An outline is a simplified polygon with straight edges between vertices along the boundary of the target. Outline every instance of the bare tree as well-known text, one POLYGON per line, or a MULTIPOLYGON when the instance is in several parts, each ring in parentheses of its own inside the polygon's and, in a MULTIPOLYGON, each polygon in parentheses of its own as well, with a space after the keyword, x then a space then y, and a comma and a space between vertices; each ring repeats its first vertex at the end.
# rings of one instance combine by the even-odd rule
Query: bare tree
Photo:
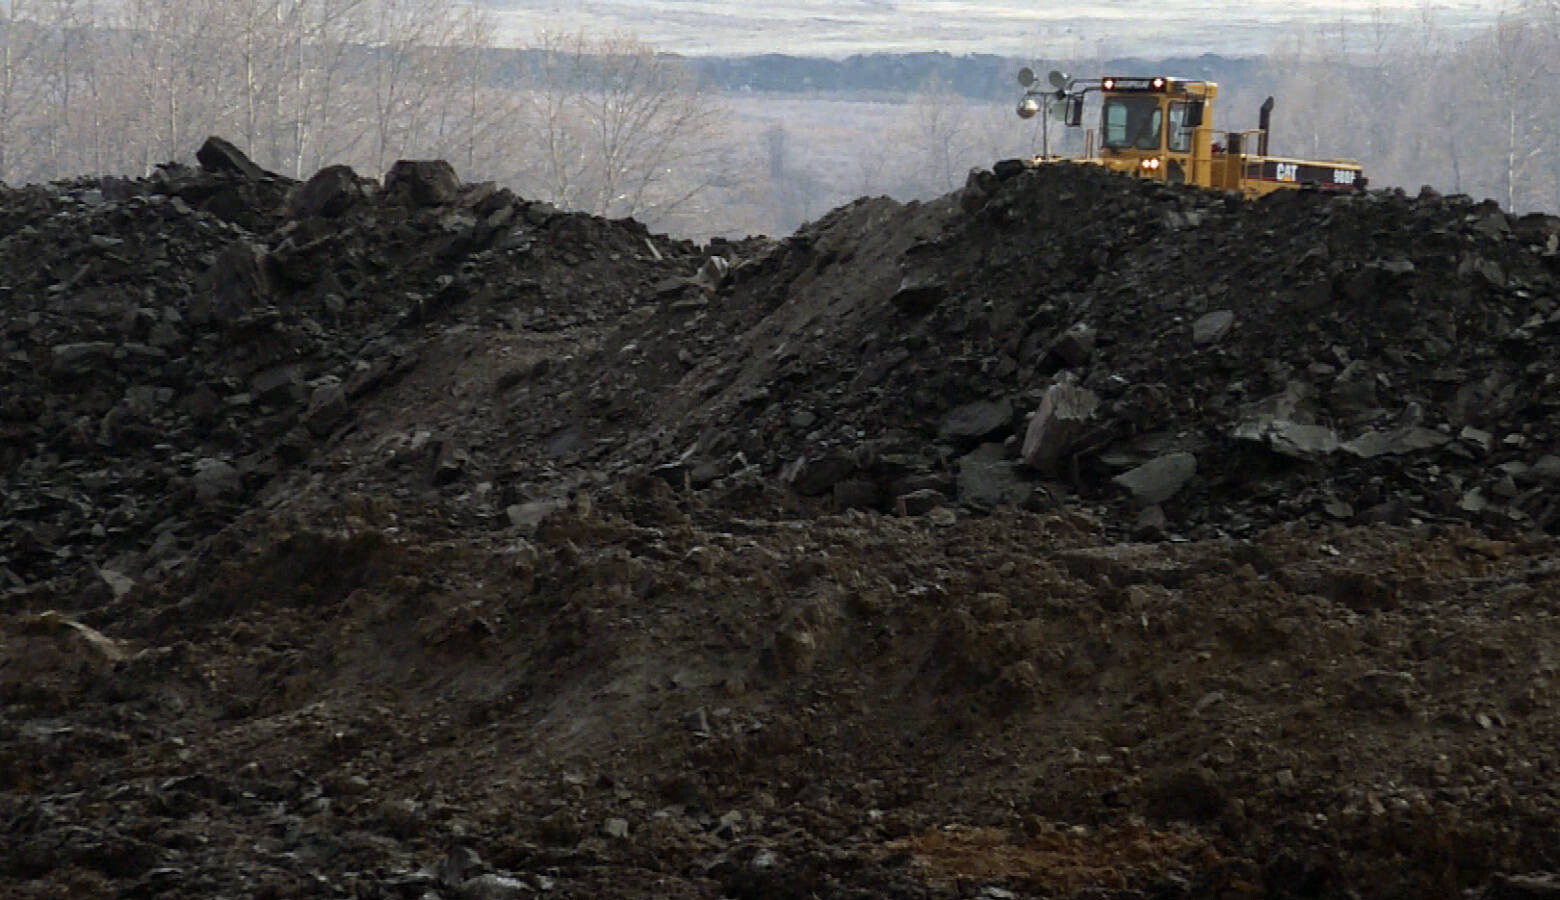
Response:
POLYGON ((289 63, 292 67, 289 159, 279 162, 301 179, 307 170, 317 169, 328 163, 350 160, 366 137, 361 127, 342 127, 353 121, 346 104, 349 65, 356 45, 359 10, 366 0, 296 0, 288 21, 291 29, 289 63))
POLYGON ((911 99, 904 146, 909 147, 916 167, 910 174, 910 183, 921 184, 926 192, 938 194, 955 189, 962 183, 973 144, 971 129, 971 102, 955 93, 950 85, 940 77, 934 76, 926 81, 911 99))
POLYGON ((228 74, 220 68, 221 52, 233 36, 229 28, 231 21, 217 0, 127 0, 121 7, 119 25, 126 38, 115 55, 116 77, 137 96, 135 127, 126 136, 139 145, 142 169, 148 168, 155 160, 172 159, 206 133, 226 124, 233 94, 225 90, 229 83, 228 74))
MULTIPOLYGON (((803 164, 796 148, 796 139, 784 124, 777 122, 768 126, 761 135, 761 153, 767 178, 766 202, 774 217, 773 231, 789 232, 821 211, 830 191, 819 175, 803 164)), ((877 154, 865 154, 864 159, 877 154)))
POLYGON ((530 92, 532 115, 538 137, 538 166, 529 174, 545 196, 559 204, 610 216, 636 216, 663 223, 689 213, 729 169, 729 149, 720 138, 721 105, 680 62, 658 55, 647 45, 628 37, 593 41, 580 34, 566 39, 543 34, 530 92))
POLYGON ((59 61, 61 88, 57 113, 63 135, 56 144, 59 151, 74 145, 81 155, 79 164, 57 172, 74 171, 104 172, 106 163, 106 147, 111 137, 105 127, 104 90, 101 58, 107 43, 99 0, 65 0, 61 4, 61 16, 67 36, 62 43, 59 61))
POLYGON ((488 149, 480 146, 486 138, 494 138, 499 124, 497 112, 502 105, 491 96, 490 83, 493 79, 494 67, 489 51, 495 45, 495 27, 492 16, 486 9, 471 5, 452 8, 447 31, 440 43, 428 49, 431 54, 426 74, 430 81, 430 89, 425 101, 432 107, 427 142, 433 155, 460 161, 469 174, 478 171, 479 152, 488 161, 488 149))
MULTIPOLYGON (((1533 37, 1537 47, 1536 60, 1540 66, 1539 88, 1533 98, 1535 109, 1534 121, 1539 131, 1537 138, 1546 166, 1541 168, 1548 181, 1547 194, 1549 211, 1560 211, 1560 98, 1552 88, 1545 89, 1545 85, 1552 86, 1560 75, 1560 0, 1528 0, 1523 9, 1524 15, 1534 27, 1533 37)), ((1534 199, 1541 195, 1535 184, 1534 199)), ((1540 167, 1535 166, 1535 176, 1540 167)))
POLYGON ((16 166, 17 123, 31 106, 33 82, 28 76, 42 42, 43 32, 35 19, 36 11, 34 3, 27 0, 0 0, 0 182, 10 178, 16 166))
POLYGON ((1502 13, 1496 25, 1472 48, 1479 63, 1477 71, 1489 102, 1482 107, 1491 115, 1501 167, 1496 177, 1496 185, 1507 210, 1517 210, 1519 195, 1525 195, 1524 181, 1530 173, 1530 168, 1544 150, 1542 124, 1538 116, 1539 108, 1533 101, 1540 92, 1544 67, 1539 53, 1541 44, 1528 22, 1502 13))
POLYGON ((412 118, 419 89, 418 68, 422 61, 421 47, 432 40, 434 27, 428 22, 429 0, 370 0, 362 6, 360 27, 367 41, 368 111, 372 140, 373 170, 383 172, 396 148, 404 145, 406 136, 413 130, 412 118))

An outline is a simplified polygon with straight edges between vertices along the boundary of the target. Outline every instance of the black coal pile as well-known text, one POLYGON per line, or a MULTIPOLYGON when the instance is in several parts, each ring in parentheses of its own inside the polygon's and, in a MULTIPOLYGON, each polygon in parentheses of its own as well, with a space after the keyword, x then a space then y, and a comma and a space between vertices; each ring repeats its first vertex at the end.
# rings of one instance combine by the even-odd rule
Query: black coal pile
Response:
POLYGON ((565 214, 487 184, 463 184, 445 162, 398 162, 381 184, 338 165, 301 184, 261 170, 230 144, 214 138, 199 150, 200 169, 168 164, 144 180, 94 179, 0 191, 0 487, 0 589, 38 594, 36 602, 70 606, 127 590, 178 565, 193 545, 259 497, 278 475, 303 465, 353 422, 356 406, 418 365, 418 342, 455 305, 479 303, 492 327, 546 331, 608 321, 654 297, 657 283, 691 271, 691 246, 649 236, 641 226, 565 214), (66 590, 83 571, 91 575, 92 592, 66 590))
POLYGON ((978 172, 964 191, 925 205, 861 199, 788 238, 690 245, 464 182, 442 161, 400 162, 379 182, 333 166, 301 184, 261 170, 225 141, 209 142, 194 169, 169 164, 147 179, 77 181, 0 193, 0 876, 6 897, 993 897, 1554 896, 1557 557, 1553 483, 1560 476, 1559 221, 1511 217, 1465 198, 1288 194, 1253 203, 1060 165, 1004 180, 978 172), (1121 543, 1123 536, 1222 539, 1121 543))
POLYGON ((924 206, 864 199, 773 245, 732 249, 717 292, 665 301, 653 329, 639 326, 586 363, 597 374, 594 405, 611 396, 612 416, 592 418, 592 402, 557 416, 550 426, 607 430, 628 417, 624 456, 695 487, 741 472, 762 472, 841 505, 913 514, 947 506, 1086 504, 1119 535, 1203 537, 1244 533, 1279 522, 1466 521, 1493 528, 1553 528, 1560 519, 1552 490, 1560 476, 1560 252, 1560 219, 1513 215, 1467 198, 1383 191, 1347 199, 1293 191, 1252 203, 1210 192, 1141 182, 1085 167, 1057 164, 1004 181, 976 172, 964 192, 924 206))
MULTIPOLYGON (((489 184, 463 184, 445 162, 399 162, 380 184, 337 165, 301 183, 259 170, 232 146, 213 138, 195 169, 169 164, 145 180, 83 180, 0 192, 1 326, 0 331, 0 585, 58 607, 67 584, 86 572, 97 600, 177 568, 195 545, 247 508, 269 504, 356 425, 359 408, 426 363, 430 337, 456 330, 588 334, 582 352, 511 372, 469 432, 472 465, 449 479, 488 482, 495 496, 533 495, 538 484, 654 469, 680 488, 773 478, 833 506, 946 517, 954 509, 1088 507, 1118 536, 1238 536, 1279 522, 1463 521, 1494 529, 1553 528, 1560 519, 1560 368, 1556 360, 1560 221, 1510 215, 1466 198, 1381 192, 1343 199, 1296 191, 1252 202, 1059 164, 1003 181, 979 171, 962 192, 925 205, 864 198, 780 241, 713 242, 705 248, 648 234, 641 225, 563 213, 489 184)), ((481 513, 505 527, 503 503, 481 513)))

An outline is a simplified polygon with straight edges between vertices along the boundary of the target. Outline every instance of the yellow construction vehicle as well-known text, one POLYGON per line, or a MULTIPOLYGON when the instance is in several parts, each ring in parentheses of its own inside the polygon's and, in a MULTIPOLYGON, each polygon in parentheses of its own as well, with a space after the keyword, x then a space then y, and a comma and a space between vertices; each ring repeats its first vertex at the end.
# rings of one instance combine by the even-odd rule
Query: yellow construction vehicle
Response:
MULTIPOLYGON (((1049 74, 1049 88, 1041 87, 1032 70, 1024 68, 1018 78, 1026 91, 1016 110, 1021 118, 1057 118, 1070 127, 1080 127, 1087 94, 1100 93, 1100 130, 1087 130, 1084 156, 1070 161, 1102 166, 1140 178, 1229 190, 1255 197, 1285 189, 1308 188, 1331 192, 1362 192, 1368 183, 1358 162, 1344 159, 1310 160, 1267 155, 1273 97, 1261 105, 1259 127, 1247 131, 1214 132, 1213 111, 1219 85, 1210 81, 1162 76, 1073 79, 1054 71, 1049 74)), ((1048 139, 1040 155, 1026 160, 1005 160, 996 166, 999 176, 1061 158, 1049 154, 1048 139)))

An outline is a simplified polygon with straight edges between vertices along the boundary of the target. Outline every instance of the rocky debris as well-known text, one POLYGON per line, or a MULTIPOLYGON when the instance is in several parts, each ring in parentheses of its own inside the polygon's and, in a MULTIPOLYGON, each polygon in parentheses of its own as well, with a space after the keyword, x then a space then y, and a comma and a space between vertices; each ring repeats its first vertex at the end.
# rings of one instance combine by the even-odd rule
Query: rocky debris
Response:
POLYGON ((225 325, 235 322, 259 309, 269 306, 276 293, 263 247, 240 240, 224 248, 198 282, 197 293, 190 301, 187 317, 195 325, 225 325))
POLYGON ((469 900, 512 900, 516 898, 536 896, 537 888, 529 882, 515 877, 490 873, 469 879, 461 884, 459 888, 460 896, 469 900))
POLYGON ((925 313, 935 308, 948 294, 948 287, 939 280, 906 275, 890 300, 898 308, 909 313, 925 313))
POLYGON ((1004 176, 1000 165, 996 171, 977 169, 971 171, 967 177, 965 185, 959 195, 959 203, 961 210, 970 215, 977 214, 995 191, 999 182, 1004 176))
POLYGON ((1135 540, 1146 541, 1154 541, 1163 540, 1168 536, 1170 525, 1168 518, 1159 504, 1155 503, 1145 507, 1139 515, 1132 530, 1132 536, 1135 540))
POLYGON ((1048 387, 1039 408, 1031 418, 1024 437, 1021 456, 1026 464, 1042 472, 1055 473, 1058 464, 1066 454, 1085 433, 1099 405, 1099 398, 1091 391, 1065 382, 1048 387))
POLYGON ((1339 445, 1344 451, 1364 459, 1370 459, 1384 455, 1400 456, 1433 449, 1449 443, 1451 438, 1447 435, 1417 426, 1407 426, 1389 431, 1377 430, 1367 431, 1355 439, 1339 445))
POLYGON ((1281 196, 1252 204, 1065 167, 971 179, 972 189, 926 205, 860 200, 783 239, 691 245, 426 172, 403 171, 395 194, 343 172, 322 177, 314 201, 285 179, 167 166, 142 181, 100 179, 0 191, 0 593, 0 876, 16 896, 579 896, 1216 897, 1547 895, 1556 810, 1555 593, 1560 424, 1553 359, 1557 223, 1451 198, 1281 196))
POLYGON ((1468 894, 1474 900, 1553 900, 1560 897, 1560 876, 1544 873, 1542 874, 1515 876, 1501 876, 1486 887, 1468 894))
POLYGON ((1235 312, 1226 309, 1213 311, 1198 318, 1192 325, 1192 335, 1193 343, 1198 346, 1205 346, 1217 343, 1227 335, 1235 322, 1235 312))
POLYGON ((288 200, 288 214, 298 218, 320 217, 333 218, 343 215, 359 202, 372 197, 372 188, 364 183, 348 165, 333 165, 322 169, 301 185, 297 187, 288 200))
POLYGON ((242 492, 242 483, 239 471, 226 461, 212 458, 203 458, 196 461, 194 465, 195 472, 191 480, 197 499, 204 503, 211 503, 221 500, 236 500, 242 492))
MULTIPOLYGON (((22 389, 7 400, 0 450, 8 461, 92 444, 128 455, 119 482, 158 500, 85 492, 96 518, 41 497, 5 526, 15 548, 0 564, 9 581, 45 579, 61 537, 143 555, 156 535, 186 534, 184 515, 210 516, 262 489, 358 422, 367 402, 419 368, 426 330, 445 326, 521 336, 597 329, 588 350, 502 369, 492 414, 456 455, 404 459, 419 489, 490 487, 467 511, 502 526, 521 491, 587 459, 600 472, 675 465, 682 486, 703 490, 738 472, 759 472, 850 510, 939 509, 933 494, 985 510, 1044 493, 1089 508, 1122 537, 1140 528, 1145 503, 1116 479, 1172 451, 1210 460, 1158 506, 1176 534, 1244 534, 1281 521, 1422 520, 1549 528, 1560 520, 1542 464, 1560 435, 1560 412, 1548 367, 1555 228, 1542 216, 1497 225, 1498 212, 1458 198, 1276 196, 1251 205, 1060 165, 982 183, 979 208, 862 200, 781 241, 722 242, 701 249, 523 200, 491 185, 462 185, 447 163, 402 160, 380 187, 336 166, 303 183, 165 166, 152 179, 27 188, 4 197, 5 259, 37 259, 8 285, 3 373, 22 389), (116 507, 171 524, 162 530, 91 524, 116 507), (195 461, 222 458, 238 473, 192 490, 195 461), (1197 229, 1165 228, 1164 211, 1198 215, 1197 229), (725 268, 691 295, 682 291, 718 258, 725 268), (1015 441, 997 458, 977 447, 1015 441), (1434 241, 1381 238, 1421 231, 1434 241)), ((5 488, 14 495, 58 489, 26 474, 5 488)), ((134 579, 145 558, 118 567, 134 579)))
POLYGON ((307 409, 302 418, 303 423, 311 435, 319 439, 329 436, 333 431, 350 418, 351 410, 345 389, 338 385, 326 385, 315 389, 307 409))
POLYGON ((942 506, 949 498, 940 491, 930 488, 924 488, 898 496, 895 502, 898 515, 915 516, 927 515, 942 506))
MULTIPOLYGON (((0 588, 93 577, 93 562, 136 580, 146 566, 170 565, 277 478, 310 461, 322 443, 352 424, 355 410, 414 369, 425 328, 442 329, 455 317, 513 329, 556 331, 612 318, 652 299, 648 286, 668 276, 687 276, 699 258, 691 245, 659 238, 651 249, 643 227, 543 210, 491 185, 462 185, 446 162, 401 164, 384 191, 343 167, 329 167, 301 185, 257 170, 229 143, 215 138, 201 147, 199 171, 169 163, 145 181, 89 180, 0 191, 0 255, 9 273, 0 289, 0 374, 9 386, 0 405, 0 588), (597 268, 583 280, 577 269, 587 259, 597 268)), ((479 470, 450 456, 428 462, 439 487, 479 470)), ((502 522, 502 504, 488 512, 502 522)))
POLYGON ((788 483, 802 496, 818 496, 828 491, 857 469, 856 461, 847 456, 836 453, 814 459, 803 457, 794 461, 782 475, 782 479, 788 483))
POLYGON ((206 140, 196 153, 197 162, 208 172, 240 175, 245 178, 256 180, 273 176, 249 159, 247 155, 230 142, 220 137, 212 136, 206 140))
POLYGON ((1115 477, 1112 481, 1128 490, 1137 501, 1145 506, 1160 505, 1174 497, 1197 473, 1197 458, 1191 453, 1177 452, 1160 456, 1115 477))
POLYGON ((461 184, 452 166, 444 160, 401 160, 394 163, 384 179, 384 189, 387 196, 396 202, 407 204, 415 208, 445 206, 456 202, 461 190, 461 184))
POLYGON ((1261 442, 1274 452, 1287 456, 1304 459, 1330 454, 1340 449, 1341 445, 1334 429, 1326 426, 1281 420, 1275 420, 1260 424, 1244 423, 1234 431, 1237 438, 1261 442))
MULTIPOLYGON (((1079 900, 1129 884, 1156 885, 1157 896, 1243 877, 1237 896, 1287 896, 1298 871, 1326 871, 1330 883, 1428 892, 1445 877, 1460 891, 1546 891, 1543 848, 1523 839, 1560 804, 1547 780, 1554 712, 1533 680, 1555 624, 1530 614, 1556 571, 1553 540, 1498 541, 1464 528, 1275 530, 1258 540, 1102 545, 1077 513, 1000 510, 933 528, 925 520, 851 513, 798 518, 787 493, 763 482, 683 493, 648 475, 559 508, 531 540, 483 530, 452 540, 443 523, 401 519, 398 533, 303 533, 299 516, 341 517, 332 502, 246 523, 171 589, 89 611, 108 631, 154 638, 112 661, 98 658, 63 617, 0 616, 0 702, 0 870, 28 897, 72 883, 183 898, 279 889, 425 897, 733 895, 743 886, 813 884, 813 891, 932 898, 1046 891, 1079 900), (1390 837, 1452 827, 1456 844, 1399 844, 1390 837), (1468 875, 1443 876, 1453 857, 1471 865, 1468 875)), ((365 500, 353 502, 349 517, 375 517, 365 500)))
POLYGON ((1011 402, 1006 399, 993 401, 980 401, 962 406, 950 411, 944 418, 939 429, 939 437, 945 440, 978 442, 994 437, 998 437, 1011 429, 1014 412, 1011 402))
POLYGON ((250 394, 255 403, 297 403, 303 396, 304 371, 301 366, 294 364, 284 364, 262 370, 253 375, 250 380, 250 394))
POLYGON ((106 636, 99 631, 81 622, 70 619, 53 610, 22 618, 20 626, 24 631, 63 636, 80 642, 100 664, 113 664, 125 661, 130 655, 120 643, 106 636))
POLYGON ((1045 354, 1046 358, 1055 358, 1063 365, 1076 368, 1084 366, 1088 363, 1094 352, 1097 338, 1097 331, 1086 323, 1080 322, 1070 327, 1057 336, 1048 347, 1045 354))
POLYGON ((433 467, 432 480, 435 485, 446 485, 459 479, 467 470, 471 463, 470 454, 462 447, 452 442, 440 442, 433 467))
POLYGON ((958 500, 965 505, 978 509, 987 510, 1003 506, 1022 505, 1034 491, 1033 485, 1019 475, 1017 461, 1008 458, 1004 444, 985 444, 958 460, 957 467, 958 500))
POLYGON ((534 534, 546 518, 566 506, 566 500, 540 500, 511 505, 505 511, 509 523, 523 534, 534 534))
POLYGON ((58 345, 50 349, 51 374, 59 377, 68 378, 89 374, 110 361, 118 348, 116 344, 100 341, 58 345))
POLYGON ((924 460, 915 477, 949 473, 975 445, 1013 437, 1015 421, 999 421, 1002 406, 1035 414, 1019 435, 1025 476, 1100 514, 1119 536, 1136 527, 1142 501, 1118 489, 1117 476, 1172 451, 1230 462, 1200 467, 1181 490, 1159 504, 1170 522, 1195 537, 1244 534, 1284 521, 1330 522, 1346 507, 1362 518, 1390 503, 1407 519, 1549 528, 1559 521, 1546 500, 1501 466, 1533 466, 1560 436, 1560 405, 1548 402, 1560 373, 1551 368, 1556 271, 1547 249, 1555 220, 1533 216, 1522 222, 1462 197, 1411 198, 1391 191, 1339 198, 1284 192, 1252 203, 1061 164, 979 182, 980 204, 954 197, 908 206, 865 200, 836 211, 785 240, 745 253, 749 261, 707 308, 667 310, 662 334, 627 324, 600 355, 549 373, 545 384, 516 392, 516 404, 532 404, 575 378, 605 378, 602 389, 656 413, 634 421, 662 436, 645 441, 580 402, 549 416, 548 429, 574 420, 623 437, 610 465, 666 465, 691 448, 699 463, 717 465, 728 449, 808 496, 822 496, 847 477, 852 504, 868 498, 862 482, 878 484, 885 512, 906 491, 889 457, 924 460), (1468 427, 1490 439, 1461 439, 1468 427))

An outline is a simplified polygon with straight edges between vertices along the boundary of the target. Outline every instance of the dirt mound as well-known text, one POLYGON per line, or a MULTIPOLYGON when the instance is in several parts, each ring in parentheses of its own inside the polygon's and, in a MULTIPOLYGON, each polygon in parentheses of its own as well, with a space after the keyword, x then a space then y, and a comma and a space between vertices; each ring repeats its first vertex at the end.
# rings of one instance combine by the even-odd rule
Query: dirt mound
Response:
POLYGON ((380 182, 334 166, 299 184, 256 169, 230 143, 210 142, 198 170, 168 165, 146 181, 81 181, 0 192, 0 499, 0 875, 7 897, 525 897, 1556 897, 1560 716, 1554 704, 1560 561, 1555 542, 1557 223, 1455 198, 1285 194, 1252 204, 1059 164, 1004 181, 976 172, 965 191, 925 205, 864 198, 783 239, 695 246, 465 183, 442 161, 402 161, 380 182))
POLYGON ((353 428, 361 403, 419 366, 420 343, 448 324, 448 307, 479 305, 484 328, 554 334, 610 320, 655 298, 658 283, 692 273, 691 246, 648 235, 641 226, 558 212, 487 184, 462 185, 449 173, 442 189, 410 188, 428 175, 404 162, 387 190, 338 166, 301 185, 270 176, 166 166, 147 181, 81 181, 0 192, 0 254, 7 272, 0 294, 6 315, 0 342, 0 490, 7 514, 0 522, 0 586, 35 590, 51 606, 77 590, 50 580, 91 567, 107 574, 95 590, 122 593, 145 572, 155 576, 253 501, 282 475, 304 469, 336 435, 353 428))
MULTIPOLYGON (((659 430, 654 446, 625 435, 631 460, 679 465, 699 484, 750 465, 847 506, 892 511, 905 496, 929 490, 969 507, 1082 501, 1116 531, 1205 537, 1245 533, 1283 521, 1477 521, 1493 527, 1549 527, 1555 520, 1548 489, 1556 469, 1555 291, 1560 219, 1507 216, 1489 203, 1387 192, 1341 199, 1294 191, 1251 203, 1060 164, 1002 183, 979 177, 962 194, 923 206, 864 200, 735 265, 729 283, 709 302, 666 306, 648 336, 624 334, 582 365, 612 374, 602 390, 635 410, 634 431, 659 430)), ((611 431, 583 405, 556 418, 611 431)))

